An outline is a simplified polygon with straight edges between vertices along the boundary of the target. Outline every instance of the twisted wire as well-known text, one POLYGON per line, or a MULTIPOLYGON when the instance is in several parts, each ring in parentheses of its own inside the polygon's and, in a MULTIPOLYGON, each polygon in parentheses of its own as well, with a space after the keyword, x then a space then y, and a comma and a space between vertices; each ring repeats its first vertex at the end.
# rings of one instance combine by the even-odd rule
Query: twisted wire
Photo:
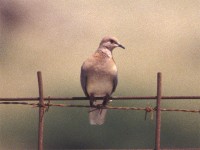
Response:
MULTIPOLYGON (((155 108, 149 107, 151 106, 143 107, 124 107, 108 106, 93 106, 94 108, 99 109, 105 109, 122 110, 143 110, 147 112, 152 112, 156 111, 156 106, 155 108)), ((74 105, 70 104, 55 104, 48 102, 49 103, 45 103, 45 107, 68 107, 85 108, 90 108, 90 106, 88 105, 81 105, 75 104, 77 105, 73 104, 74 105)), ((200 108, 199 110, 185 109, 179 109, 171 108, 165 109, 167 108, 161 108, 161 111, 168 111, 183 112, 200 113, 200 108)), ((20 102, 0 102, 0 104, 9 104, 26 105, 30 105, 34 107, 43 107, 38 104, 40 103, 36 103, 20 102)))

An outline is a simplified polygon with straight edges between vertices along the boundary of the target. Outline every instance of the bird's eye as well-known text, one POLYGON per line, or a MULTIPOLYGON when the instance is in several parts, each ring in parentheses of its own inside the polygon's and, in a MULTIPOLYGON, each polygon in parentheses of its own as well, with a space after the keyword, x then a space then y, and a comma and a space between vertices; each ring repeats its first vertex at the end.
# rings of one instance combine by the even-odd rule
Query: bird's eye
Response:
POLYGON ((114 42, 114 40, 110 40, 110 43, 113 44, 114 42))

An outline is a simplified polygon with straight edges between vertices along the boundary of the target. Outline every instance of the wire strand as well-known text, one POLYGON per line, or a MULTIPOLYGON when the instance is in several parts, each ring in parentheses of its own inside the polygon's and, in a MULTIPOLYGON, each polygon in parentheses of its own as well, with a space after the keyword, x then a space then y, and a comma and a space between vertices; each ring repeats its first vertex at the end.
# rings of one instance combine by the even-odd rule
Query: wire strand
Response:
MULTIPOLYGON (((107 105, 109 106, 101 106, 100 109, 104 109, 121 110, 142 110, 147 112, 151 112, 156 111, 156 106, 155 108, 149 107, 151 106, 143 107, 121 107, 111 106, 107 105)), ((45 103, 45 107, 67 107, 84 108, 90 108, 90 106, 88 105, 80 105, 76 104, 78 105, 72 104, 74 105, 70 104, 55 104, 48 102, 49 103, 45 103)), ((200 110, 184 109, 166 108, 161 108, 161 111, 170 111, 181 112, 185 112, 200 113, 200 110)), ((34 107, 43 107, 38 104, 40 103, 36 103, 20 102, 0 102, 0 104, 12 104, 16 105, 14 104, 21 105, 30 105, 34 107)), ((92 106, 95 108, 99 109, 99 106, 92 106)))

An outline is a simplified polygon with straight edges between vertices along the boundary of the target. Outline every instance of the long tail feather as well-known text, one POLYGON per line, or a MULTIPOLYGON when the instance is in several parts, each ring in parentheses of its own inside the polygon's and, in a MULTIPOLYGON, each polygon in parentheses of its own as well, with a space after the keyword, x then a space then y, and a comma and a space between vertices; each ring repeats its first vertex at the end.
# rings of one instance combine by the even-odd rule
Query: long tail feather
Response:
MULTIPOLYGON (((91 125, 101 125, 105 122, 105 118, 107 110, 105 109, 90 108, 89 116, 89 120, 91 125)), ((94 105, 102 104, 102 101, 98 101, 94 103, 96 104, 94 105)))

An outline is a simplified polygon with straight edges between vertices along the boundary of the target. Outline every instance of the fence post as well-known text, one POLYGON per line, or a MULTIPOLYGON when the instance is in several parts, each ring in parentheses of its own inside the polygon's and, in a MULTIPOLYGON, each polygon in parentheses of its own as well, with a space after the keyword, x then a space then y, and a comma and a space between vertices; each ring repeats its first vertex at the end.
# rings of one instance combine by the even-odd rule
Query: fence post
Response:
POLYGON ((39 119, 38 134, 38 150, 43 150, 43 136, 44 120, 44 111, 45 107, 44 102, 43 89, 42 74, 39 70, 37 73, 38 80, 39 96, 39 119))
POLYGON ((161 127, 161 109, 160 104, 161 106, 162 89, 162 75, 159 71, 157 74, 157 95, 156 110, 156 125, 155 140, 155 148, 156 150, 160 150, 160 143, 161 127))

